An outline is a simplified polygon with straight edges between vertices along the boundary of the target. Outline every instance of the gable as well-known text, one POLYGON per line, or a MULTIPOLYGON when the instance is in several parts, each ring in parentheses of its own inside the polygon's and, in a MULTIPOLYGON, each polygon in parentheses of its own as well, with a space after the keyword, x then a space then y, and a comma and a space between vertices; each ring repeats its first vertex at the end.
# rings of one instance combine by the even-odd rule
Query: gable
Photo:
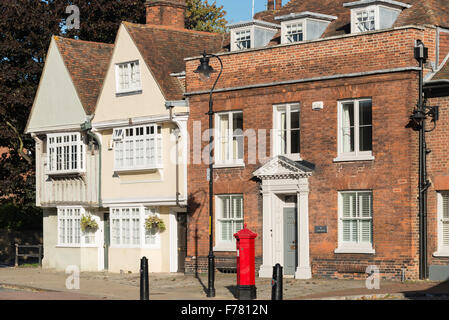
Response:
POLYGON ((263 180, 266 179, 272 179, 295 178, 300 178, 307 177, 311 175, 314 169, 314 165, 310 163, 303 161, 296 162, 289 159, 283 156, 276 156, 254 172, 253 171, 253 175, 263 180))
POLYGON ((29 133, 41 131, 49 131, 64 127, 75 128, 85 121, 86 114, 77 93, 68 71, 57 47, 54 39, 52 38, 40 82, 30 114, 25 132, 29 133))
POLYGON ((155 115, 161 115, 166 113, 165 102, 163 94, 136 46, 123 24, 122 24, 119 29, 110 63, 108 67, 106 76, 99 97, 93 123, 155 115), (135 60, 139 61, 142 92, 137 94, 123 95, 116 96, 116 64, 135 60))

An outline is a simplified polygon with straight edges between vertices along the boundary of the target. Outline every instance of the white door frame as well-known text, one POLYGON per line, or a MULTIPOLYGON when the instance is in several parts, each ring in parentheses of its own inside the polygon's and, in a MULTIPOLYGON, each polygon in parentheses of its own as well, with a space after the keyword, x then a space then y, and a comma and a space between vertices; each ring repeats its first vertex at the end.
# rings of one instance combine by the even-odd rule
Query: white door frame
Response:
POLYGON ((309 229, 308 206, 308 198, 309 188, 308 177, 290 177, 281 179, 262 179, 263 209, 263 262, 259 272, 259 277, 272 277, 273 266, 277 263, 283 264, 283 227, 282 202, 277 195, 297 194, 297 205, 298 245, 297 243, 298 265, 295 274, 295 278, 300 279, 311 279, 311 271, 309 253, 309 229))

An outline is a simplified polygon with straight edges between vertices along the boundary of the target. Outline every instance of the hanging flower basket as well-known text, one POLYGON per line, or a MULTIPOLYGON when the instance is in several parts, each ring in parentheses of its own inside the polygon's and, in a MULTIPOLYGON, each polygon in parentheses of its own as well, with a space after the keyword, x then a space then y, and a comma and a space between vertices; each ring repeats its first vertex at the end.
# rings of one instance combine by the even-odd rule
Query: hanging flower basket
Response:
POLYGON ((159 232, 161 232, 165 231, 166 227, 164 221, 158 217, 156 216, 149 216, 145 221, 145 227, 147 231, 149 231, 153 229, 155 229, 159 232))
POLYGON ((89 215, 87 216, 82 216, 81 221, 81 230, 84 232, 94 232, 98 229, 98 225, 96 221, 92 218, 93 217, 89 215))

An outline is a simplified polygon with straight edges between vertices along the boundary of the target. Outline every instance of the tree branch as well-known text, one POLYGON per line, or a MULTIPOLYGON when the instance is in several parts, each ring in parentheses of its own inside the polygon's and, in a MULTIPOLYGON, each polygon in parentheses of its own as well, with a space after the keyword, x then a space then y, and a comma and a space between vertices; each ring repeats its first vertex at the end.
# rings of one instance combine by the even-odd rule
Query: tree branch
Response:
POLYGON ((32 160, 23 150, 24 148, 24 144, 21 136, 17 129, 16 129, 12 123, 5 119, 4 121, 8 127, 12 129, 16 136, 19 142, 19 146, 17 148, 18 153, 20 154, 22 158, 23 158, 30 164, 32 164, 33 161, 32 160))

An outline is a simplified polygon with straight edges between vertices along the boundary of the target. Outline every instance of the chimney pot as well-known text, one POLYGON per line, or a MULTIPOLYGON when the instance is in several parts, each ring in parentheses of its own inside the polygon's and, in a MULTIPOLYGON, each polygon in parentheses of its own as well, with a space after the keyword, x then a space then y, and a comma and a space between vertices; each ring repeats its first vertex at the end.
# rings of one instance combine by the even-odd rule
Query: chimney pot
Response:
POLYGON ((274 10, 274 0, 268 0, 267 5, 267 10, 271 11, 274 10))

